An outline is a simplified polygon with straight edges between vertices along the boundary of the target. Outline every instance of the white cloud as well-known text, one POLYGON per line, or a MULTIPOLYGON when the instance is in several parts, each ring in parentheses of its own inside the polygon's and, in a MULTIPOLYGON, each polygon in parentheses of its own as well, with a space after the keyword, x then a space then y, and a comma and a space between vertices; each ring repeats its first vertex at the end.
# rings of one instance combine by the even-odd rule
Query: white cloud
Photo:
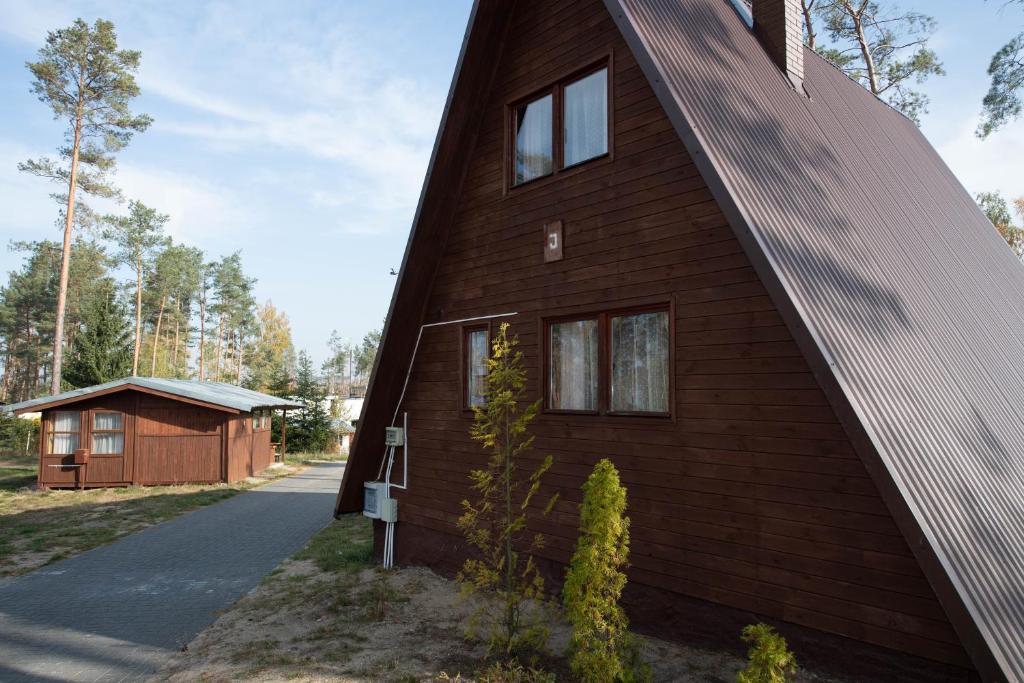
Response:
POLYGON ((163 213, 171 215, 167 228, 170 235, 177 240, 202 246, 228 238, 234 238, 241 234, 252 221, 251 211, 236 200, 232 192, 224 187, 213 185, 207 180, 193 175, 133 164, 124 164, 118 169, 116 182, 127 197, 135 198, 163 213))
POLYGON ((972 195, 986 191, 1000 191, 1007 199, 1024 196, 1024 183, 1020 175, 1021 161, 1024 157, 1024 120, 1019 120, 986 140, 977 139, 975 132, 979 121, 975 116, 964 122, 952 138, 936 146, 940 154, 972 195))

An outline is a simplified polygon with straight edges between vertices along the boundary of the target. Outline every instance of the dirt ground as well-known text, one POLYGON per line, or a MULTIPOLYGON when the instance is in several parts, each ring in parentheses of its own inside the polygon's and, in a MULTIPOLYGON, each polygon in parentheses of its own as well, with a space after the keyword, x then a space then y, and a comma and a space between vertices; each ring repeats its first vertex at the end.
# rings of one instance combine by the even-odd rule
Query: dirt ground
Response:
MULTIPOLYGON (((238 601, 152 680, 176 682, 244 680, 322 682, 412 682, 445 680, 474 681, 485 660, 484 647, 465 638, 467 621, 475 606, 460 596, 457 585, 424 568, 403 568, 386 572, 371 565, 372 540, 368 520, 355 516, 337 521, 314 538, 306 549, 283 563, 252 592, 238 601)), ((696 649, 649 638, 641 638, 641 658, 651 666, 654 681, 700 681, 726 683, 734 681, 743 662, 733 654, 696 649)), ((554 654, 540 664, 558 680, 572 680, 563 653, 570 637, 568 626, 560 619, 554 619, 548 649, 554 654)), ((800 672, 798 681, 825 681, 810 673, 800 672)))

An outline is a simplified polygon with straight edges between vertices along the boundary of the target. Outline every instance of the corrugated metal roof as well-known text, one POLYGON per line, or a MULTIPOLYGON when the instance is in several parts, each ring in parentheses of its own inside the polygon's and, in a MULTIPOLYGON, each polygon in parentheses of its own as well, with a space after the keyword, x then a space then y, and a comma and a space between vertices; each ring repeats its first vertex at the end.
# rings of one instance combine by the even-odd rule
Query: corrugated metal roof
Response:
POLYGON ((29 410, 39 410, 50 404, 81 398, 123 387, 127 389, 135 386, 233 409, 247 413, 257 408, 298 408, 304 405, 299 402, 254 391, 225 383, 175 379, 130 377, 102 384, 0 407, 5 412, 23 412, 29 410))
POLYGON ((787 297, 875 450, 923 538, 908 538, 916 552, 931 551, 969 618, 954 622, 965 640, 972 623, 984 647, 969 649, 984 676, 1024 681, 1024 366, 1024 269, 917 127, 812 52, 806 52, 805 96, 791 87, 728 0, 605 0, 663 102, 682 116, 683 139, 732 203, 749 243, 761 251, 783 297, 787 297))

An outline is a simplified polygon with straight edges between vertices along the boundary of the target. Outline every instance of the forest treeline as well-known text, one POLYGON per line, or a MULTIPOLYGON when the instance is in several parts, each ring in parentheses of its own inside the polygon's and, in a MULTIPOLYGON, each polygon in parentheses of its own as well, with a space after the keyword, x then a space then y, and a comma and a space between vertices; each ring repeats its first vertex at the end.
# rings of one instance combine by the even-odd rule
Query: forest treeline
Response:
MULTIPOLYGON (((112 230, 106 239, 80 237, 72 243, 64 328, 64 343, 67 359, 62 378, 62 389, 87 386, 131 375, 225 381, 264 391, 286 392, 294 377, 295 354, 288 317, 269 301, 258 305, 252 291, 257 280, 245 272, 240 252, 209 260, 202 250, 163 237, 133 261, 132 242, 112 230), (135 301, 139 301, 137 345, 135 331, 135 301)), ((48 240, 11 244, 11 248, 25 255, 21 268, 10 273, 6 284, 0 290, 0 349, 3 372, 0 378, 0 401, 14 402, 45 394, 49 388, 62 245, 48 240)))

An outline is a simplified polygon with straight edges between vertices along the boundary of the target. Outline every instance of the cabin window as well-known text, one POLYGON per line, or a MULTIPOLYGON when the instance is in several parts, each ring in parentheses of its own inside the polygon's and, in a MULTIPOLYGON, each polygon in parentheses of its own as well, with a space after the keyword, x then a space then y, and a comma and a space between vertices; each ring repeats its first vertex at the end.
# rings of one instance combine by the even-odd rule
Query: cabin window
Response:
POLYGON ((607 68, 603 68, 565 86, 563 101, 563 166, 568 167, 603 155, 608 152, 608 105, 607 68))
POLYGON ((261 421, 261 429, 269 429, 271 426, 271 412, 268 410, 262 412, 261 421))
POLYGON ((254 411, 252 415, 252 427, 254 431, 259 429, 261 416, 259 411, 254 411))
POLYGON ((464 339, 464 347, 465 407, 469 408, 480 407, 485 404, 485 379, 488 371, 489 343, 488 328, 467 329, 464 339))
POLYGON ((80 442, 80 413, 76 411, 56 411, 51 414, 49 441, 49 453, 55 455, 69 455, 79 448, 80 442))
POLYGON ((548 407, 554 411, 597 412, 599 383, 598 374, 598 319, 583 319, 578 320, 553 322, 549 327, 549 396, 548 407))
POLYGON ((92 445, 92 454, 97 455, 121 455, 124 451, 124 415, 119 412, 112 412, 98 411, 93 414, 92 445))
POLYGON ((629 315, 611 316, 610 321, 610 411, 622 413, 652 413, 667 414, 669 410, 669 316, 666 310, 629 315))
POLYGON ((539 98, 515 108, 515 185, 551 174, 554 168, 552 136, 553 97, 550 93, 539 98))

